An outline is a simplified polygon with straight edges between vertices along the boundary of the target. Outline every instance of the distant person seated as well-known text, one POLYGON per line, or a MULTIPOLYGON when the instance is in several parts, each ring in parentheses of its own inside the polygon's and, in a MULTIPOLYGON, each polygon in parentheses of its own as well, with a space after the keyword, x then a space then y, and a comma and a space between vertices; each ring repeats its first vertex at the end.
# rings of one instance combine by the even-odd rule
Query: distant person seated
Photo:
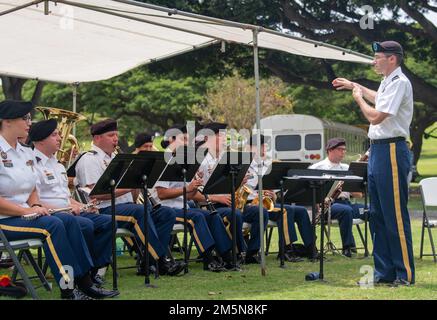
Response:
POLYGON ((143 133, 139 133, 136 137, 134 143, 135 149, 132 153, 136 154, 142 151, 156 151, 153 145, 154 135, 144 132, 143 133))
MULTIPOLYGON (((351 194, 355 197, 361 197, 361 193, 354 193, 342 192, 338 198, 334 202, 331 207, 331 218, 339 221, 340 232, 342 240, 343 248, 342 253, 347 257, 351 257, 353 252, 357 252, 352 230, 353 224, 353 219, 360 218, 360 208, 364 208, 364 206, 360 204, 352 204, 350 201, 351 194)), ((309 169, 330 170, 339 170, 346 171, 349 169, 349 165, 341 163, 345 156, 346 152, 346 141, 341 138, 334 138, 327 141, 326 149, 328 154, 327 158, 310 166, 309 169)))

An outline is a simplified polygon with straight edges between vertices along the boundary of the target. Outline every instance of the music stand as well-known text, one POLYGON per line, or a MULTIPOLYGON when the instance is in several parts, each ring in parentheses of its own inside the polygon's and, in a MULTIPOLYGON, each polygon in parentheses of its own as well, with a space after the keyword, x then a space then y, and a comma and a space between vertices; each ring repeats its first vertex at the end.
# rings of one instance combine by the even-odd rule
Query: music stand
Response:
POLYGON ((165 163, 163 159, 163 152, 148 151, 137 154, 119 154, 111 161, 91 192, 90 196, 96 195, 111 194, 112 234, 113 281, 114 290, 117 290, 116 259, 116 230, 115 207, 115 191, 117 188, 124 189, 142 189, 144 200, 144 249, 143 259, 145 274, 145 285, 148 287, 153 287, 150 283, 148 245, 149 247, 148 220, 148 209, 147 207, 148 193, 147 189, 153 187, 159 175, 155 173, 162 168, 165 163))
POLYGON ((203 190, 203 193, 208 194, 231 194, 231 202, 232 236, 232 257, 234 270, 238 270, 236 254, 237 249, 236 238, 236 225, 235 202, 235 194, 236 186, 240 186, 251 163, 252 159, 252 152, 235 152, 229 151, 224 153, 207 182, 203 190))
MULTIPOLYGON (((278 226, 283 224, 283 215, 282 213, 284 209, 284 177, 287 176, 289 170, 294 169, 305 169, 311 164, 307 162, 287 161, 273 161, 271 164, 271 168, 270 172, 262 177, 262 181, 263 189, 268 190, 280 189, 280 195, 281 213, 279 216, 279 222, 278 226)), ((279 242, 280 267, 285 269, 285 256, 284 258, 285 251, 285 247, 284 238, 282 233, 278 227, 279 242)), ((256 189, 259 187, 257 185, 256 189)))
MULTIPOLYGON (((180 182, 183 182, 183 208, 184 230, 183 246, 184 248, 184 259, 185 267, 184 272, 188 274, 188 255, 187 232, 187 193, 186 186, 187 182, 192 180, 199 168, 202 159, 197 159, 200 161, 195 161, 197 153, 195 148, 185 146, 181 146, 175 151, 160 175, 159 181, 180 182)), ((198 148, 199 152, 204 156, 208 150, 204 148, 198 148)))
POLYGON ((365 229, 364 244, 365 250, 364 257, 369 257, 368 246, 368 187, 368 182, 367 178, 368 174, 367 167, 368 169, 368 162, 356 161, 350 163, 349 167, 349 171, 355 175, 363 178, 363 181, 360 183, 356 183, 346 182, 344 185, 343 190, 350 192, 364 192, 364 213, 365 229))
MULTIPOLYGON (((325 224, 324 211, 324 205, 327 190, 331 188, 334 181, 345 180, 353 181, 353 179, 361 180, 361 177, 352 177, 344 175, 349 171, 336 171, 326 170, 309 169, 305 170, 289 170, 289 177, 285 177, 284 183, 289 186, 289 191, 286 197, 292 202, 300 203, 307 205, 311 199, 313 231, 316 239, 315 226, 316 228, 316 203, 321 203, 322 206, 321 211, 322 212, 320 221, 321 225, 320 252, 320 266, 319 279, 323 281, 324 275, 324 254, 323 250, 324 246, 324 228, 325 224), (338 175, 333 175, 333 173, 340 174, 338 175)), ((313 258, 316 254, 316 248, 314 242, 313 251, 313 258)))

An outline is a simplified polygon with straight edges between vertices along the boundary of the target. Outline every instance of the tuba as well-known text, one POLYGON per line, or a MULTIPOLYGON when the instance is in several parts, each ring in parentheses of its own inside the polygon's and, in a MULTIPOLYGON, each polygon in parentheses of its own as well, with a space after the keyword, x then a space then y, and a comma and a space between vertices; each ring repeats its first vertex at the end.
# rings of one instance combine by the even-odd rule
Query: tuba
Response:
POLYGON ((59 134, 62 138, 60 148, 58 152, 56 153, 56 157, 64 166, 69 167, 73 160, 80 151, 80 147, 78 142, 75 136, 70 133, 75 123, 79 121, 86 120, 86 117, 78 113, 66 110, 56 108, 44 107, 36 107, 36 110, 40 111, 43 115, 45 120, 54 118, 58 123, 58 128, 59 134))

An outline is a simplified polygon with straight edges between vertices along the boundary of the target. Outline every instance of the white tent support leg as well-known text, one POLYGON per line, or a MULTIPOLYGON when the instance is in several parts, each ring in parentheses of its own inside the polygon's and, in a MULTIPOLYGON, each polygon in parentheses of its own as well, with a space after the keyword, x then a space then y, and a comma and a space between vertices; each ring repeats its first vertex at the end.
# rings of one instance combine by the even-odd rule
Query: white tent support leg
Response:
POLYGON ((266 274, 265 248, 264 241, 264 228, 263 203, 262 199, 263 195, 262 176, 262 162, 260 158, 261 152, 261 135, 260 120, 261 116, 260 109, 260 93, 259 91, 260 87, 259 70, 258 47, 258 32, 259 32, 256 28, 253 32, 253 43, 254 65, 255 85, 256 107, 256 117, 257 139, 257 156, 258 170, 258 186, 259 208, 260 239, 261 259, 261 273, 264 277, 266 274))

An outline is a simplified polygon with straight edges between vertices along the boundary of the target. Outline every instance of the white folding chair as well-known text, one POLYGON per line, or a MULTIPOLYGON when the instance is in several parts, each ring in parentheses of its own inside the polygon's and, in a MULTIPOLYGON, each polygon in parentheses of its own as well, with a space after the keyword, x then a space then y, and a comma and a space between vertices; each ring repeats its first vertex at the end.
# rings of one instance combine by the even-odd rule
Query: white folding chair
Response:
POLYGON ((437 199, 436 195, 437 191, 437 177, 422 179, 419 184, 420 186, 421 195, 423 207, 423 216, 421 236, 420 255, 420 259, 424 256, 432 256, 435 262, 437 262, 435 248, 432 235, 431 229, 437 226, 437 220, 430 220, 428 214, 428 208, 433 207, 437 207, 437 199), (432 250, 432 254, 423 254, 424 239, 425 227, 428 231, 428 232, 432 250))

